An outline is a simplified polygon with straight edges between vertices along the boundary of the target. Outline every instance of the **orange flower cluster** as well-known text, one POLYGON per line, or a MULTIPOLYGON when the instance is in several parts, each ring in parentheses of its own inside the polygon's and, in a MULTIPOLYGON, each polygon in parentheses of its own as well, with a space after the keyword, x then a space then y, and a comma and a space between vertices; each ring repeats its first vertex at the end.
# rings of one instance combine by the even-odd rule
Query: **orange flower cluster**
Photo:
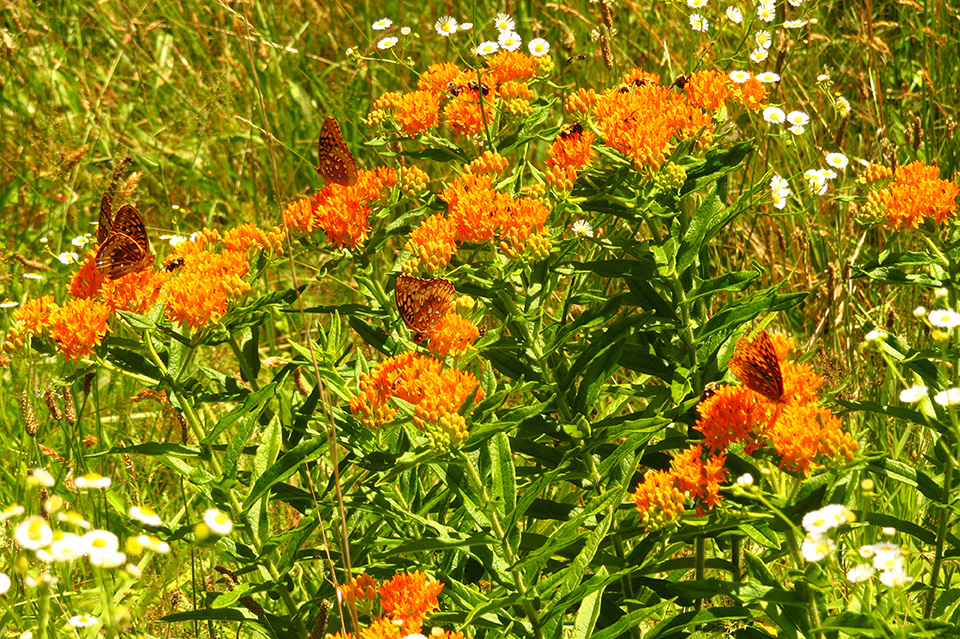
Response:
POLYGON ((374 428, 393 419, 398 411, 389 401, 395 397, 414 405, 414 422, 425 434, 431 447, 438 451, 444 451, 463 442, 467 435, 465 420, 458 412, 464 401, 476 391, 476 401, 482 400, 483 394, 474 375, 453 368, 444 369, 439 360, 413 352, 408 352, 384 361, 372 371, 361 376, 358 393, 350 402, 351 412, 360 416, 361 421, 369 427, 374 428))
POLYGON ((508 163, 507 159, 498 153, 487 150, 483 152, 480 156, 466 166, 466 170, 471 173, 488 173, 494 175, 502 173, 508 168, 508 163))
POLYGON ((547 151, 548 159, 544 162, 547 168, 545 180, 560 190, 571 190, 575 181, 577 171, 582 169, 591 164, 596 154, 592 147, 595 137, 594 133, 589 130, 583 130, 582 126, 578 125, 579 130, 575 129, 569 132, 562 131, 547 151))
MULTIPOLYGON (((382 614, 367 627, 361 630, 356 636, 360 639, 394 639, 411 634, 421 633, 425 616, 439 609, 438 597, 445 584, 428 578, 423 572, 416 571, 409 573, 401 573, 384 582, 373 592, 375 581, 365 574, 351 580, 351 586, 340 586, 339 593, 344 600, 355 601, 361 597, 357 593, 352 599, 347 593, 355 590, 355 586, 359 585, 365 598, 372 600, 379 596, 378 602, 382 614)), ((463 639, 463 635, 458 633, 447 633, 435 628, 430 635, 444 639, 463 639)), ((353 635, 344 636, 337 632, 331 639, 352 639, 353 635)))
POLYGON ((746 81, 738 85, 734 93, 734 97, 747 108, 756 111, 760 110, 766 102, 767 98, 767 90, 765 85, 753 76, 746 81))
POLYGON ((109 330, 107 321, 119 310, 144 314, 162 299, 166 302, 166 314, 171 321, 178 321, 197 329, 217 320, 225 313, 229 299, 250 289, 243 279, 249 269, 247 252, 250 248, 282 252, 283 230, 277 227, 266 233, 249 223, 228 231, 222 239, 216 230, 204 230, 191 240, 179 243, 172 254, 184 261, 175 278, 170 271, 148 269, 129 273, 117 279, 109 279, 96 269, 96 249, 89 251, 67 287, 72 297, 61 306, 54 303, 51 295, 29 301, 13 315, 15 323, 6 341, 14 346, 22 344, 24 337, 46 331, 67 359, 78 359, 90 356, 109 330), (212 253, 209 249, 213 243, 222 241, 224 248, 220 253, 212 253))
POLYGON ((444 586, 441 582, 429 580, 424 573, 416 572, 398 574, 380 586, 378 592, 381 598, 380 602, 385 616, 393 620, 403 620, 403 632, 407 634, 420 632, 424 617, 439 608, 438 597, 444 586))
POLYGON ((392 188, 398 181, 396 170, 386 167, 380 167, 374 171, 361 171, 356 185, 347 187, 336 184, 328 184, 313 198, 306 198, 288 206, 283 215, 283 222, 289 228, 294 228, 303 232, 311 232, 318 227, 326 233, 328 240, 339 248, 355 249, 364 243, 370 229, 368 218, 371 212, 371 204, 380 199, 385 189, 392 188))
POLYGON ((731 81, 727 75, 716 71, 706 70, 689 76, 684 85, 684 91, 690 104, 705 110, 713 112, 723 106, 724 102, 732 96, 731 81))
POLYGON ((434 327, 428 335, 426 344, 427 350, 442 359, 449 354, 458 355, 465 353, 470 346, 479 336, 479 329, 468 319, 457 313, 447 313, 434 327))
POLYGON ((380 111, 385 115, 390 116, 399 124, 403 134, 412 137, 425 132, 436 126, 439 121, 440 93, 435 91, 422 90, 405 94, 393 93, 386 94, 375 101, 373 106, 375 111, 380 111))
POLYGON ((930 166, 918 161, 896 168, 893 181, 888 187, 876 193, 886 210, 887 227, 899 230, 905 227, 917 227, 923 219, 929 218, 940 224, 957 214, 957 197, 960 192, 960 188, 954 181, 939 179, 939 169, 935 166, 930 166))
POLYGON ((406 94, 388 93, 376 99, 367 122, 378 124, 387 118, 395 121, 404 135, 413 136, 426 132, 438 125, 442 106, 443 121, 459 135, 470 136, 477 134, 497 119, 499 113, 506 111, 503 101, 532 100, 533 94, 526 81, 535 76, 541 63, 534 57, 521 52, 503 51, 485 60, 486 69, 464 70, 450 62, 430 65, 418 80, 417 90, 406 94))
POLYGON ((704 512, 703 505, 712 510, 719 502, 719 484, 726 480, 725 453, 735 444, 743 445, 748 454, 770 445, 779 457, 779 466, 789 471, 809 475, 814 464, 840 459, 851 460, 859 444, 842 429, 842 421, 828 410, 817 405, 817 391, 824 380, 807 365, 783 360, 795 348, 792 339, 778 335, 770 335, 783 379, 783 395, 775 402, 743 385, 722 387, 698 406, 700 417, 695 427, 704 437, 701 443, 686 450, 672 461, 670 470, 648 474, 632 495, 646 527, 656 527, 674 520, 682 512, 685 493, 695 500, 698 516, 704 512))
POLYGON ((492 190, 492 179, 488 175, 469 174, 450 183, 438 197, 448 204, 448 213, 435 215, 425 220, 419 228, 412 232, 407 248, 416 257, 404 266, 412 271, 422 265, 432 272, 447 264, 460 244, 487 242, 499 238, 504 246, 516 254, 523 253, 531 234, 542 232, 550 211, 540 199, 520 198, 492 190))
POLYGON ((690 136, 711 123, 711 116, 672 89, 659 84, 657 76, 649 76, 636 70, 625 77, 626 85, 609 91, 599 97, 594 107, 594 112, 597 118, 597 128, 603 135, 606 145, 618 150, 630 158, 638 171, 653 173, 658 169, 674 146, 673 139, 682 139, 690 136))
POLYGON ((376 584, 372 577, 363 574, 353 577, 349 583, 338 586, 338 596, 343 601, 372 600, 376 600, 376 584))

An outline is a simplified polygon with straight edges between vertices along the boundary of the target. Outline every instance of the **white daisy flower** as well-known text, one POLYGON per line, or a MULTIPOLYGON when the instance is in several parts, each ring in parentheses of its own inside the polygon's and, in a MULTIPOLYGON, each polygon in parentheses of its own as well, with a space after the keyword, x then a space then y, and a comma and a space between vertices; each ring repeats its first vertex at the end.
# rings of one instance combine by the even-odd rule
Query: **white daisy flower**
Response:
POLYGON ((768 58, 769 54, 767 49, 761 48, 755 48, 751 53, 749 57, 755 63, 759 63, 764 61, 768 58))
POLYGON ((768 83, 777 82, 780 80, 780 76, 773 72, 767 72, 757 73, 756 79, 762 83, 768 83))
POLYGON ((844 155, 840 153, 829 153, 826 157, 826 161, 828 165, 836 168, 841 169, 845 168, 848 164, 848 158, 844 155))
MULTIPOLYGON (((865 334, 864 339, 865 342, 871 342, 881 340, 887 337, 886 333, 879 330, 875 329, 865 334)), ((824 193, 826 189, 824 185, 824 193)))
POLYGON ((592 226, 585 220, 581 219, 578 220, 572 225, 571 230, 577 237, 594 237, 594 232, 592 226))
POLYGON ((550 50, 550 45, 544 38, 537 38, 528 42, 528 49, 531 55, 535 57, 539 57, 548 54, 550 50))
POLYGON ((803 28, 807 24, 807 20, 801 19, 799 20, 791 20, 783 22, 783 27, 790 30, 803 28))
POLYGON ((729 73, 729 77, 733 82, 738 84, 743 83, 750 79, 751 75, 749 72, 742 70, 735 70, 729 73))
POLYGON ((63 264, 67 265, 75 263, 79 261, 79 257, 77 253, 73 252, 63 252, 58 255, 58 260, 63 264))
POLYGON ((849 115, 851 111, 851 106, 849 102, 846 98, 842 97, 838 97, 836 103, 836 107, 841 116, 845 117, 849 115))
POLYGON ((812 534, 808 534, 803 541, 801 548, 801 553, 805 560, 809 562, 818 562, 830 555, 835 548, 835 544, 833 540, 828 537, 812 534))
POLYGON ((706 6, 708 0, 687 0, 687 3, 690 8, 698 9, 706 6))
POLYGON ((76 615, 69 618, 68 622, 71 627, 88 627, 96 625, 98 622, 98 618, 93 615, 76 615))
POLYGON ((112 481, 109 477, 105 477, 93 472, 89 472, 75 479, 74 482, 75 487, 79 489, 103 489, 107 488, 111 485, 112 481))
POLYGON ((521 45, 521 38, 516 32, 508 31, 502 31, 498 38, 498 43, 502 49, 510 51, 516 51, 521 45))
POLYGON ((771 4, 762 3, 758 6, 757 15, 759 19, 765 22, 770 22, 775 19, 776 13, 775 5, 771 4))
POLYGON ((30 516, 18 525, 14 531, 14 538, 19 546, 27 550, 38 550, 51 544, 53 540, 53 531, 42 517, 36 516, 30 516))
POLYGON ((384 50, 391 48, 398 43, 398 38, 394 37, 388 37, 380 40, 377 45, 379 49, 384 50))
POLYGON ((903 390, 899 396, 900 401, 906 403, 914 403, 923 400, 928 394, 928 386, 918 384, 903 390))
POLYGON ((934 401, 941 406, 952 406, 960 404, 960 388, 954 387, 938 393, 934 396, 934 401))
POLYGON ((156 527, 162 526, 162 521, 161 519, 154 510, 146 506, 132 506, 129 510, 129 514, 131 518, 147 526, 156 527))
POLYGON ((486 56, 495 53, 499 48, 498 43, 491 41, 486 41, 481 43, 477 46, 476 51, 477 55, 486 56))
POLYGON ((913 310, 913 315, 916 317, 924 317, 927 313, 927 309, 921 305, 913 310))
POLYGON ((393 24, 392 20, 386 18, 377 21, 373 23, 372 28, 374 30, 384 30, 388 28, 393 24))
POLYGON ((435 24, 435 29, 442 37, 447 37, 456 32, 458 27, 457 22, 453 17, 447 16, 439 19, 435 24))
POLYGON ((74 237, 71 241, 72 245, 77 248, 83 248, 84 246, 92 241, 92 237, 88 233, 80 236, 74 237))
POLYGON ((736 482, 740 487, 745 489, 754 486, 754 479, 752 475, 748 473, 745 473, 737 478, 736 482))
POLYGON ((807 114, 801 111, 794 110, 789 113, 786 117, 787 122, 793 125, 797 125, 804 126, 809 123, 810 118, 807 114))
POLYGON ((804 133, 805 127, 801 125, 794 125, 790 127, 789 126, 788 130, 792 135, 798 136, 804 133))
POLYGON ((463 31, 468 31, 472 29, 473 27, 473 23, 469 22, 464 22, 459 25, 458 30, 463 31))
POLYGON ((499 32, 510 31, 514 31, 515 27, 515 23, 510 14, 498 13, 494 21, 494 25, 499 32))
POLYGON ((772 37, 769 31, 760 31, 755 34, 755 40, 758 47, 765 49, 769 49, 772 45, 772 37))
POLYGON ((847 579, 852 583, 862 583, 868 580, 876 573, 876 569, 871 564, 857 564, 848 570, 846 574, 847 579))
POLYGON ((6 299, 2 302, 0 302, 0 309, 13 308, 19 306, 19 302, 14 301, 6 299))
POLYGON ((889 587, 902 587, 908 585, 913 579, 907 574, 902 566, 899 566, 891 570, 881 571, 879 578, 882 584, 889 587))
POLYGON ((223 536, 230 534, 233 528, 233 523, 227 515, 218 509, 212 508, 204 512, 204 522, 212 532, 218 535, 223 536))
POLYGON ((709 21, 700 14, 695 13, 690 15, 689 20, 692 30, 699 32, 706 32, 709 28, 709 21))
POLYGON ((23 272, 22 277, 26 279, 38 280, 42 280, 43 276, 39 274, 33 273, 24 273, 23 272))
POLYGON ((726 15, 728 19, 737 24, 741 24, 743 19, 743 15, 741 10, 734 6, 729 6, 726 10, 726 15))
POLYGON ((769 123, 778 124, 782 124, 785 120, 785 115, 783 110, 778 107, 766 107, 762 113, 764 120, 769 123))
POLYGON ((400 34, 405 36, 410 35, 411 31, 410 27, 405 26, 400 29, 400 34))
POLYGON ((54 478, 50 472, 43 468, 38 468, 28 471, 27 478, 27 483, 30 485, 48 487, 53 487, 55 483, 54 478))

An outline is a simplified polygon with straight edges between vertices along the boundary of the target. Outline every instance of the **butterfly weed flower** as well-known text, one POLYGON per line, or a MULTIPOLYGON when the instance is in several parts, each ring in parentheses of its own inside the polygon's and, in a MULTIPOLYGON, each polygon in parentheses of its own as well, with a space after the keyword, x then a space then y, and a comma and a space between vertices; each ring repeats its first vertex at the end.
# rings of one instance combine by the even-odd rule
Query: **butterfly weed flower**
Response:
POLYGON ((416 571, 409 573, 399 573, 379 586, 380 604, 385 616, 394 620, 402 620, 404 632, 420 632, 424 617, 439 609, 438 597, 445 585, 441 582, 429 579, 423 572, 416 571))
POLYGON ((472 344, 479 336, 479 329, 470 321, 457 313, 447 313, 435 326, 426 340, 426 349, 437 357, 444 358, 448 355, 460 355, 466 352, 472 344))
POLYGON ((419 227, 411 232, 408 244, 408 249, 415 257, 404 264, 404 274, 412 275, 418 267, 422 266, 431 274, 446 265, 457 250, 456 226, 445 214, 436 214, 423 221, 419 227))
POLYGON ((428 187, 430 180, 430 176, 424 171, 416 166, 403 167, 398 187, 407 196, 412 197, 424 192, 428 187))
POLYGON ((876 193, 875 197, 881 204, 885 213, 887 228, 892 228, 898 231, 906 227, 916 227, 925 219, 932 219, 937 225, 957 215, 957 197, 960 192, 960 188, 954 181, 939 179, 939 169, 935 166, 926 165, 918 160, 896 169, 892 183, 876 193))
POLYGON ((362 605, 365 600, 369 603, 377 602, 377 587, 373 578, 367 574, 361 574, 352 577, 349 582, 338 586, 337 591, 338 600, 342 602, 355 602, 362 605))
POLYGON ((690 75, 683 88, 687 101, 690 105, 698 107, 711 112, 718 110, 732 94, 728 77, 719 72, 711 70, 705 70, 690 75))
POLYGON ((216 322, 226 313, 230 299, 249 290, 249 285, 243 279, 249 270, 249 263, 246 254, 227 250, 220 253, 211 253, 206 251, 186 257, 184 265, 176 277, 171 279, 165 289, 167 302, 166 313, 169 319, 197 330, 216 322))
POLYGON ((414 137, 436 127, 439 121, 440 105, 440 93, 433 91, 416 91, 404 94, 392 94, 394 99, 382 100, 383 96, 374 103, 374 107, 393 119, 400 126, 400 130, 403 135, 414 137))
POLYGON ((52 324, 52 314, 57 308, 52 295, 46 295, 31 299, 12 313, 12 318, 20 331, 28 335, 40 333, 52 324))
POLYGON ((768 94, 765 85, 755 77, 751 77, 737 87, 734 96, 745 108, 755 111, 759 111, 763 106, 767 99, 768 94))
POLYGON ((284 233, 279 227, 275 227, 268 233, 253 224, 247 223, 235 227, 223 234, 222 243, 226 249, 242 253, 249 249, 262 250, 269 250, 282 254, 284 233))
POLYGON ((57 343, 59 349, 67 359, 74 360, 86 357, 92 354, 95 348, 100 345, 108 330, 107 321, 112 311, 110 307, 103 303, 93 299, 85 299, 73 298, 63 306, 58 308, 51 318, 50 335, 57 343))
POLYGON ((564 128, 547 150, 546 171, 545 180, 561 190, 571 190, 576 177, 577 171, 584 169, 591 164, 596 155, 593 145, 595 137, 593 132, 579 125, 567 134, 564 128))
POLYGON ((577 91, 567 96, 564 101, 564 110, 569 113, 581 115, 586 115, 599 98, 598 94, 592 89, 577 88, 577 91))
POLYGON ((640 514, 641 524, 646 530, 657 529, 667 526, 678 518, 685 508, 685 497, 676 484, 675 477, 671 471, 662 470, 648 473, 630 496, 640 514))
POLYGON ((507 159, 498 153, 487 150, 483 152, 480 156, 465 166, 466 172, 477 174, 486 174, 497 175, 502 173, 508 168, 509 164, 507 159))
POLYGON ((505 82, 531 79, 541 70, 541 63, 537 58, 519 51, 503 50, 488 58, 485 62, 492 80, 490 87, 493 91, 496 86, 505 82))
POLYGON ((689 448, 671 461, 671 470, 679 490, 689 495, 695 501, 698 517, 705 513, 704 505, 711 510, 719 503, 719 493, 720 483, 727 479, 727 473, 723 466, 725 462, 725 456, 713 454, 706 455, 702 445, 697 445, 689 448))
POLYGON ((428 91, 440 94, 445 93, 450 85, 456 86, 465 83, 460 81, 463 73, 455 63, 449 62, 441 63, 431 64, 418 80, 417 84, 417 88, 422 91, 428 91))

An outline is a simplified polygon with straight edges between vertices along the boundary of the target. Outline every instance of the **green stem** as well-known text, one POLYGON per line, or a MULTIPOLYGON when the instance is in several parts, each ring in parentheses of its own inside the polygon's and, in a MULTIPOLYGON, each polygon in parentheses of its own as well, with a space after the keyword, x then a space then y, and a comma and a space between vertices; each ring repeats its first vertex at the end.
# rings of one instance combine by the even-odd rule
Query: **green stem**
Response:
POLYGON ((949 517, 949 506, 951 494, 952 476, 955 464, 953 456, 948 454, 946 458, 941 495, 941 502, 942 506, 939 517, 934 560, 931 570, 929 589, 924 609, 924 619, 930 619, 937 597, 937 585, 939 578, 939 572, 942 564, 945 541, 948 529, 949 517))
POLYGON ((259 390, 256 378, 236 340, 232 334, 227 342, 234 353, 241 371, 243 377, 250 385, 252 390, 255 392, 259 390))
POLYGON ((484 484, 472 462, 463 451, 459 451, 460 455, 467 472, 467 476, 471 483, 473 488, 479 496, 480 504, 484 511, 498 540, 500 540, 500 546, 504 558, 510 566, 509 570, 515 586, 520 594, 523 607, 533 627, 534 634, 537 639, 544 639, 538 613, 530 601, 529 592, 521 574, 515 569, 516 555, 507 540, 506 535, 495 509, 489 507, 490 501, 487 495, 484 484))

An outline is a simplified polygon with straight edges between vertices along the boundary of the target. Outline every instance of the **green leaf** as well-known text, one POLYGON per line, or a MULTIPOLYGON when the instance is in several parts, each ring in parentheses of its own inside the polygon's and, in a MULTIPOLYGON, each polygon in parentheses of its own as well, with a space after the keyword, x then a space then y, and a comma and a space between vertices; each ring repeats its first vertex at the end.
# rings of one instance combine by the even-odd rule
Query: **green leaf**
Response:
POLYGON ((283 455, 265 472, 259 478, 251 489, 243 504, 243 512, 247 512, 252 504, 262 497, 273 484, 284 480, 296 473, 301 465, 307 462, 315 460, 320 454, 320 450, 326 445, 326 439, 322 437, 316 437, 305 441, 283 455))

